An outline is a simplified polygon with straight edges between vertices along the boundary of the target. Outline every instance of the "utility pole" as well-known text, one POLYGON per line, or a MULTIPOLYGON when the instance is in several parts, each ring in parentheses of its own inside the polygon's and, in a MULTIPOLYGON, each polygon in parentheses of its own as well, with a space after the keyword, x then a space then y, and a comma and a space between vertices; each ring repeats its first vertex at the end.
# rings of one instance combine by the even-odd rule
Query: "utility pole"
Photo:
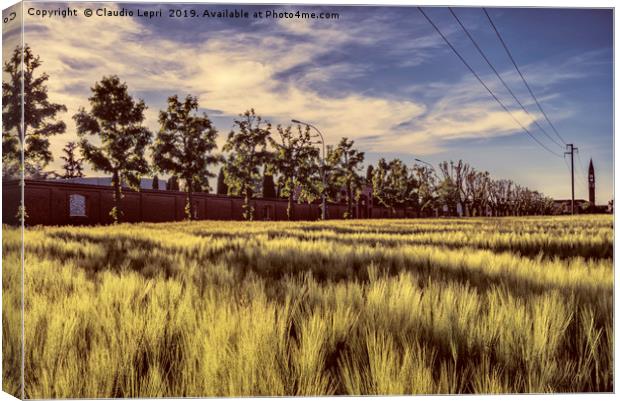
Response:
POLYGON ((565 156, 566 155, 570 154, 571 158, 571 214, 573 215, 575 214, 574 199, 575 201, 574 190, 574 152, 578 150, 578 148, 574 147, 575 146, 571 143, 566 145, 569 150, 569 151, 565 152, 565 156))

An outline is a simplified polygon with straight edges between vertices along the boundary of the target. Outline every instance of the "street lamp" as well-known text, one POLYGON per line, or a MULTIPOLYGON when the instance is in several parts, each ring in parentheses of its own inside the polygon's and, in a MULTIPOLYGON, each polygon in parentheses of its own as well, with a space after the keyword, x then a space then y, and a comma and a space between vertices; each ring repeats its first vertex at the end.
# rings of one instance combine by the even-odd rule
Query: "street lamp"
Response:
POLYGON ((415 161, 428 165, 431 169, 433 174, 434 174, 437 179, 439 179, 439 178, 435 169, 433 165, 423 160, 416 158, 414 158, 415 161))
MULTIPOLYGON (((416 158, 414 158, 415 161, 428 165, 431 169, 431 171, 436 179, 439 181, 440 181, 440 179, 433 165, 423 160, 416 158)), ((436 209, 436 216, 438 215, 438 211, 436 209)), ((430 188, 429 189, 430 191, 430 188)))
POLYGON ((425 164, 429 166, 434 170, 434 166, 431 164, 423 160, 417 158, 413 159, 418 162, 424 163, 425 164))
POLYGON ((322 221, 326 219, 327 202, 326 199, 326 185, 325 162, 325 143, 324 138, 322 134, 318 128, 313 125, 309 123, 300 121, 295 119, 290 120, 296 124, 305 125, 314 129, 318 134, 321 141, 322 147, 321 170, 323 188, 322 195, 322 210, 321 215, 322 221))

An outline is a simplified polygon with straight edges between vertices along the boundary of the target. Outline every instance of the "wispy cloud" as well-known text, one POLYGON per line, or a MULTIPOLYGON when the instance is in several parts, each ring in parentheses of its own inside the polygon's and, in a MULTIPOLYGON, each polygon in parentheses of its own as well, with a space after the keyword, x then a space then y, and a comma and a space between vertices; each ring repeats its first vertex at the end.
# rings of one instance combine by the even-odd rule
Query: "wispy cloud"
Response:
MULTIPOLYGON (((403 130, 412 130, 420 135, 432 136, 439 141, 474 138, 482 139, 519 133, 526 134, 515 119, 528 129, 541 140, 550 146, 554 146, 535 125, 535 121, 546 130, 547 134, 553 135, 516 70, 499 71, 500 75, 512 90, 529 113, 524 112, 496 76, 490 73, 480 76, 485 83, 511 111, 514 118, 503 110, 480 83, 464 68, 467 74, 457 82, 434 82, 412 85, 405 89, 413 96, 427 99, 428 112, 419 118, 402 125, 403 130)), ((570 58, 563 63, 552 65, 545 61, 524 66, 522 70, 529 84, 537 94, 538 98, 556 122, 569 118, 577 112, 566 103, 560 110, 548 105, 560 95, 550 91, 556 84, 584 78, 591 74, 588 67, 601 62, 600 57, 607 51, 596 49, 570 58)))
MULTIPOLYGON (((360 41, 358 35, 329 28, 322 29, 290 28, 284 29, 306 37, 301 40, 286 40, 272 32, 265 34, 232 31, 216 32, 203 43, 183 44, 145 31, 145 27, 130 19, 100 18, 95 23, 78 19, 31 19, 27 21, 26 41, 44 61, 44 70, 50 74, 49 91, 53 101, 66 104, 69 110, 65 118, 68 124, 68 134, 53 138, 53 151, 57 155, 65 142, 75 136, 75 127, 69 117, 81 107, 86 107, 91 86, 105 75, 116 74, 126 81, 132 92, 145 93, 151 90, 182 94, 191 93, 200 96, 202 106, 217 110, 226 115, 235 116, 252 106, 275 122, 287 123, 292 116, 319 122, 333 142, 340 136, 387 135, 392 126, 422 113, 425 109, 423 104, 404 99, 396 100, 356 93, 344 93, 337 97, 327 96, 311 89, 313 83, 323 83, 346 74, 363 74, 363 68, 344 64, 336 64, 310 70, 300 82, 278 80, 279 75, 292 68, 313 64, 314 59, 340 44, 360 41), (130 39, 138 35, 148 38, 139 42, 130 39)), ((152 108, 147 111, 148 124, 152 130, 157 130, 157 110, 152 108)), ((155 100, 161 104, 165 101, 165 97, 155 100)), ((304 24, 290 24, 298 27, 304 24)), ((224 131, 229 127, 219 127, 224 131)))
MULTIPOLYGON (((317 122, 332 144, 343 135, 357 140, 364 150, 378 152, 410 152, 421 155, 443 151, 453 141, 471 138, 489 138, 513 134, 521 130, 512 118, 497 106, 485 91, 465 70, 457 79, 431 81, 416 85, 404 85, 390 93, 365 90, 342 84, 359 78, 372 82, 381 63, 373 59, 373 50, 382 49, 382 56, 399 68, 408 68, 432 62, 435 57, 448 51, 441 39, 425 24, 413 24, 403 27, 394 24, 388 14, 366 12, 360 21, 351 19, 337 23, 280 20, 276 23, 254 23, 252 30, 224 27, 200 36, 200 41, 184 41, 129 18, 65 19, 27 19, 26 41, 43 60, 43 70, 50 74, 49 90, 52 100, 68 105, 68 113, 63 117, 68 124, 68 133, 52 139, 53 153, 58 154, 67 141, 75 138, 75 128, 70 117, 81 107, 86 107, 91 86, 105 75, 116 74, 126 81, 131 91, 148 97, 147 125, 157 131, 157 113, 168 95, 190 93, 199 96, 202 108, 218 111, 217 118, 231 118, 251 107, 273 122, 287 124, 292 117, 317 122), (347 60, 349 49, 369 49, 366 61, 347 60), (328 90, 338 85, 338 90, 328 90)), ((548 88, 559 80, 577 79, 585 72, 574 65, 591 62, 593 55, 570 60, 549 75, 545 63, 523 66, 530 83, 541 90, 541 100, 555 96, 548 88)), ((530 127, 533 121, 522 111, 515 110, 515 117, 530 127)), ((513 72, 504 72, 507 82, 517 85, 520 78, 513 72)), ((219 126, 220 131, 225 132, 231 127, 219 126)), ((502 91, 498 82, 491 88, 502 91)), ((541 119, 532 109, 533 118, 541 119)))

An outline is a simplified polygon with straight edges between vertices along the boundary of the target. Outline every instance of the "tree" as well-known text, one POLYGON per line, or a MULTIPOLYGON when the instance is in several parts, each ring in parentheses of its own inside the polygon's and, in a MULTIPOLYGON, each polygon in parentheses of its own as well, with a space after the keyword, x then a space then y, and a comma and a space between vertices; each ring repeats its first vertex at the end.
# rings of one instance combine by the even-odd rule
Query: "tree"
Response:
POLYGON ((129 95, 127 85, 116 76, 105 77, 91 88, 93 94, 89 99, 91 109, 88 113, 83 107, 73 118, 76 122, 82 153, 85 159, 90 162, 95 170, 108 172, 112 174, 112 185, 114 189, 114 206, 110 213, 115 223, 122 220, 122 210, 121 206, 122 192, 122 182, 139 191, 141 176, 149 172, 149 166, 145 156, 145 152, 151 140, 152 133, 143 125, 146 106, 142 100, 136 101, 129 95), (98 146, 88 141, 88 135, 97 136, 101 145, 98 146))
POLYGON ((524 214, 530 200, 530 194, 528 189, 515 184, 511 193, 509 200, 510 214, 512 215, 519 216, 524 214))
POLYGON ((460 205, 462 209, 462 213, 466 215, 466 210, 464 186, 464 178, 469 170, 469 165, 468 165, 460 160, 457 162, 450 161, 449 163, 445 161, 439 164, 440 171, 442 172, 443 178, 438 187, 438 192, 441 200, 448 208, 450 215, 455 216, 457 215, 457 206, 460 205))
POLYGON ((312 201, 318 196, 319 168, 319 149, 314 146, 309 125, 303 129, 298 124, 294 133, 291 126, 284 128, 280 126, 276 127, 280 137, 280 143, 271 138, 268 139, 275 150, 273 162, 276 170, 279 174, 278 185, 280 195, 288 198, 287 212, 288 220, 293 220, 293 205, 295 194, 302 200, 312 201))
POLYGON ((451 162, 454 172, 454 181, 457 191, 457 200, 461 207, 461 212, 463 216, 471 216, 471 206, 466 192, 465 185, 466 178, 471 170, 471 166, 461 160, 457 161, 459 162, 453 163, 451 162))
POLYGON ((36 70, 40 67, 42 63, 39 56, 35 56, 29 46, 25 45, 22 49, 19 45, 15 48, 12 55, 4 65, 4 73, 8 75, 8 79, 3 81, 2 87, 3 119, 2 147, 4 171, 15 170, 14 164, 19 164, 20 156, 20 143, 25 137, 24 150, 25 159, 24 163, 25 173, 30 174, 34 171, 40 171, 53 160, 49 147, 49 136, 65 133, 66 127, 65 122, 56 121, 56 114, 67 110, 64 105, 49 102, 46 84, 50 77, 45 73, 37 74, 36 70), (22 83, 23 87, 23 125, 22 122, 22 83))
POLYGON ((503 216, 508 213, 509 199, 511 195, 513 182, 511 181, 501 179, 503 180, 491 180, 489 187, 489 205, 492 210, 492 214, 495 216, 503 216))
POLYGON ((343 137, 336 148, 330 147, 327 156, 327 160, 330 184, 336 187, 345 188, 347 199, 347 212, 344 218, 351 218, 353 214, 353 203, 359 196, 359 192, 365 180, 360 175, 364 158, 364 153, 353 148, 354 141, 347 138, 343 137))
POLYGON ((170 191, 178 191, 181 189, 180 188, 177 177, 173 175, 168 180, 166 184, 166 189, 170 191))
POLYGON ((49 171, 44 171, 40 164, 31 164, 28 170, 28 174, 27 178, 35 180, 44 180, 52 178, 62 178, 62 175, 57 174, 54 170, 49 171))
POLYGON ((209 175, 202 178, 203 179, 196 180, 192 186, 193 192, 194 193, 210 193, 211 189, 211 187, 209 181, 210 178, 215 177, 214 173, 209 172, 209 175))
POLYGON ((229 188, 230 193, 244 196, 243 215, 246 220, 253 220, 254 207, 249 203, 257 186, 261 181, 260 167, 268 163, 271 156, 267 149, 267 140, 270 135, 271 125, 266 122, 251 109, 240 115, 234 123, 234 129, 229 133, 228 138, 223 150, 230 153, 226 162, 225 181, 229 188))
POLYGON ((546 215, 551 215, 555 214, 555 210, 554 201, 553 199, 547 196, 545 196, 541 194, 542 198, 541 203, 541 214, 546 215))
POLYGON ((68 142, 63 149, 65 156, 61 156, 61 159, 65 161, 63 165, 64 173, 63 178, 76 178, 84 176, 82 166, 83 158, 76 158, 75 152, 78 148, 77 142, 68 142))
POLYGON ((324 193, 327 199, 332 202, 338 202, 339 200, 342 188, 340 181, 335 179, 338 175, 337 171, 339 168, 338 164, 330 163, 329 160, 329 155, 333 154, 335 150, 333 145, 327 145, 326 150, 326 156, 325 163, 323 167, 325 176, 325 186, 321 182, 320 192, 321 196, 324 193))
POLYGON ((411 206, 417 203, 418 196, 416 192, 417 184, 414 178, 409 175, 408 167, 399 159, 395 159, 389 162, 382 158, 379 161, 376 169, 374 169, 372 182, 373 184, 373 194, 382 205, 391 209, 394 215, 397 206, 411 206))
POLYGON ((217 146, 215 142, 217 132, 212 123, 206 114, 200 116, 196 114, 198 109, 198 98, 188 95, 183 102, 176 95, 168 98, 168 106, 166 111, 160 111, 159 120, 161 127, 156 137, 153 147, 153 158, 156 168, 161 172, 174 174, 184 180, 184 188, 187 195, 185 209, 186 217, 190 220, 196 218, 193 200, 193 193, 209 189, 208 178, 216 176, 208 171, 209 165, 219 162, 220 158, 211 153, 217 146))
POLYGON ((480 216, 484 214, 487 208, 489 194, 488 196, 490 178, 488 172, 481 172, 471 168, 465 176, 464 185, 466 203, 469 205, 469 216, 480 216))
POLYGON ((272 173, 265 167, 263 171, 262 194, 263 198, 271 199, 276 198, 276 192, 274 179, 272 173))
POLYGON ((438 198, 437 191, 437 177, 434 170, 427 166, 423 166, 415 164, 413 167, 413 174, 418 184, 417 192, 420 205, 419 209, 421 212, 432 211, 438 207, 437 202, 438 198))
POLYGON ((218 174, 217 181, 217 195, 228 195, 228 187, 225 182, 225 180, 224 167, 221 167, 218 174))
POLYGON ((155 190, 159 190, 159 179, 157 175, 155 174, 153 178, 152 185, 152 189, 155 190))
POLYGON ((374 166, 371 164, 369 164, 366 171, 366 185, 372 186, 373 175, 374 171, 374 166))

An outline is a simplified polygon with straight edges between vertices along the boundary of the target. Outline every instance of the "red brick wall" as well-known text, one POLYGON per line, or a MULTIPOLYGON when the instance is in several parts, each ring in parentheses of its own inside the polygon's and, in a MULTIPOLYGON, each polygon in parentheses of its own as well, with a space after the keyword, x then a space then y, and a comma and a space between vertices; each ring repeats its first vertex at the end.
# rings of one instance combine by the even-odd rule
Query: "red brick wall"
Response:
MULTIPOLYGON (((111 187, 104 186, 34 180, 25 180, 26 225, 81 225, 108 224, 112 222, 109 213, 113 206, 113 191, 111 187), (86 197, 86 217, 70 217, 69 212, 69 198, 73 193, 86 197)), ((139 193, 125 188, 122 204, 125 222, 153 222, 180 221, 185 218, 184 210, 186 199, 185 192, 143 189, 139 193)), ((242 198, 198 193, 193 196, 198 219, 221 220, 243 220, 242 198)), ((287 201, 279 199, 252 199, 255 220, 286 220, 287 201)), ((18 181, 3 182, 3 224, 18 224, 17 213, 20 196, 20 190, 18 181)), ((313 204, 294 204, 294 220, 318 220, 320 216, 320 206, 318 202, 313 204)), ((328 209, 328 219, 341 219, 348 208, 343 204, 329 204, 328 209)), ((370 218, 393 217, 385 208, 369 207, 366 215, 370 218)))
POLYGON ((17 216, 18 208, 21 197, 19 182, 17 181, 11 181, 7 182, 3 182, 2 195, 2 220, 3 224, 7 224, 14 225, 18 224, 18 220, 17 216))

